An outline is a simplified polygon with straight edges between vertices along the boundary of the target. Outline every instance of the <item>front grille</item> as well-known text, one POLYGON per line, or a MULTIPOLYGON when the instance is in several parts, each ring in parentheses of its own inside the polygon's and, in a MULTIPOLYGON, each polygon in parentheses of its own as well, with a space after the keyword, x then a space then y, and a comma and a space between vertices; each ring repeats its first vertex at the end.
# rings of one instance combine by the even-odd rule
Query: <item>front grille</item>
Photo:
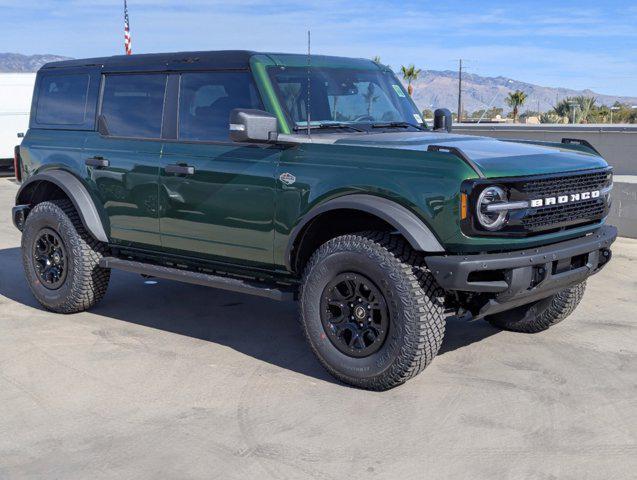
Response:
POLYGON ((601 199, 595 199, 572 204, 560 205, 541 208, 530 214, 522 218, 521 222, 524 227, 529 230, 542 230, 551 228, 556 225, 567 224, 581 224, 601 219, 604 214, 606 206, 605 201, 601 199))
POLYGON ((559 177, 538 179, 525 182, 520 185, 519 190, 532 198, 540 198, 544 196, 553 196, 557 194, 561 194, 576 193, 584 191, 589 191, 601 189, 609 183, 609 172, 604 171, 600 172, 559 177))
MULTIPOLYGON (((539 232, 560 227, 576 226, 600 220, 605 214, 607 206, 606 201, 603 196, 599 198, 559 205, 555 205, 529 209, 520 219, 520 223, 524 229, 530 232, 539 232)), ((541 199, 545 197, 553 197, 574 193, 589 192, 603 189, 611 184, 611 173, 605 170, 589 173, 532 179, 518 183, 517 188, 518 194, 527 199, 541 199)))

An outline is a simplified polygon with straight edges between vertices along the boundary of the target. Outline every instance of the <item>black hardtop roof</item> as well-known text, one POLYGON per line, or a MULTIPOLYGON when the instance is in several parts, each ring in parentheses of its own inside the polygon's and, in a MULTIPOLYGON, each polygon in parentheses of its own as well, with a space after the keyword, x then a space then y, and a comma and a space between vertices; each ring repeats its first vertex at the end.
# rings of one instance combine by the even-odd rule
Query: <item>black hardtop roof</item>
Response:
POLYGON ((119 55, 115 56, 68 60, 48 63, 41 68, 43 69, 86 67, 124 68, 128 67, 145 69, 152 68, 164 69, 173 65, 195 65, 203 67, 224 68, 248 68, 249 58, 258 52, 240 50, 227 50, 222 51, 175 52, 171 53, 138 54, 132 55, 119 55))
MULTIPOLYGON (((287 58, 306 57, 306 54, 292 54, 250 51, 246 50, 223 50, 219 51, 202 51, 144 54, 124 55, 70 60, 46 63, 41 70, 97 67, 105 70, 122 71, 144 71, 185 70, 210 68, 229 69, 245 69, 249 67, 250 58, 255 55, 267 55, 275 62, 287 58)), ((317 55, 312 55, 312 58, 327 60, 342 61, 345 57, 317 55)), ((368 59, 346 59, 350 61, 372 63, 368 59)))

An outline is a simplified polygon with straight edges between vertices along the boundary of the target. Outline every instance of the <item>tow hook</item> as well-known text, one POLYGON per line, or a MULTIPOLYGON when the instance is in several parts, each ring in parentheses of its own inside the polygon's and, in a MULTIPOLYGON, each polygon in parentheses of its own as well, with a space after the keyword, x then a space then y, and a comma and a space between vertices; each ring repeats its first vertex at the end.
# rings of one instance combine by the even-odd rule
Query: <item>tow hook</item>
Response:
POLYGON ((611 259, 612 255, 612 253, 610 249, 603 248, 601 251, 600 267, 605 264, 611 259))

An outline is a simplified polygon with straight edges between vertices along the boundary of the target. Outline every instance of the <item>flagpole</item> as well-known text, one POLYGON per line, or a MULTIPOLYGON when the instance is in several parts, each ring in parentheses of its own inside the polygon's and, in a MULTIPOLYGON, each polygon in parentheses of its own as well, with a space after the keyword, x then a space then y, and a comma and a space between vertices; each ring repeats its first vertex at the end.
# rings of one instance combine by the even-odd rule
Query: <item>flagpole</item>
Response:
POLYGON ((125 55, 132 55, 132 45, 130 31, 130 25, 128 12, 127 5, 127 0, 124 0, 124 37, 125 55))

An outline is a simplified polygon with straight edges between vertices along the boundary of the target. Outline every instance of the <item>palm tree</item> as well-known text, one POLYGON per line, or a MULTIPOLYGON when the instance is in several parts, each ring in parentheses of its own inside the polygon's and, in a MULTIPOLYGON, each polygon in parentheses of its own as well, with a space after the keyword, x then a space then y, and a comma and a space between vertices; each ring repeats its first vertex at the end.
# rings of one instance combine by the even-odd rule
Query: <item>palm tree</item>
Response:
POLYGON ((553 108, 553 112, 558 116, 566 120, 562 123, 574 123, 572 117, 574 111, 572 105, 571 107, 572 102, 572 98, 568 96, 568 98, 560 100, 553 108))
POLYGON ((568 123, 585 123, 594 118, 594 109, 597 99, 594 97, 576 96, 574 97, 568 97, 560 101, 553 109, 556 114, 566 119, 568 123))
POLYGON ((513 118, 514 123, 516 123, 518 115, 519 109, 527 100, 527 94, 519 90, 514 91, 516 92, 510 92, 506 99, 506 103, 512 108, 513 118))
POLYGON ((413 64, 412 64, 407 67, 403 65, 401 68, 402 75, 404 79, 408 84, 408 92, 411 97, 413 93, 413 89, 412 82, 417 80, 422 70, 416 68, 413 64))
POLYGON ((594 106, 597 100, 596 97, 577 96, 573 99, 578 103, 580 114, 580 118, 578 123, 588 123, 593 115, 594 106))

